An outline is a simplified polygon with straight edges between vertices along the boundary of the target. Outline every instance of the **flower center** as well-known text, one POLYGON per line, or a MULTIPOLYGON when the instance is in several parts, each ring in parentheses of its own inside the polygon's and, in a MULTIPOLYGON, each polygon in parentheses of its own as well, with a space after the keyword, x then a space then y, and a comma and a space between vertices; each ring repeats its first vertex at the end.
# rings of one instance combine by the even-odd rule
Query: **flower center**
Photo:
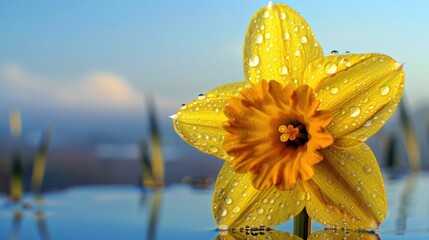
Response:
POLYGON ((292 145, 298 147, 296 146, 302 145, 306 143, 308 139, 308 134, 305 125, 302 124, 298 122, 298 124, 296 124, 296 126, 292 123, 286 126, 287 125, 280 125, 278 129, 278 130, 281 134, 280 137, 280 141, 285 143, 288 145, 292 145))
POLYGON ((298 180, 308 181, 313 175, 314 171, 313 165, 323 160, 323 156, 317 151, 333 144, 333 138, 324 128, 333 120, 330 112, 317 110, 319 103, 313 89, 306 85, 299 86, 295 89, 293 85, 284 86, 275 81, 268 81, 262 80, 253 87, 242 90, 238 96, 229 99, 228 105, 224 107, 224 113, 228 120, 224 123, 223 128, 226 132, 224 136, 223 146, 227 154, 233 157, 231 161, 233 170, 240 173, 252 173, 252 185, 259 190, 264 190, 274 186, 281 190, 289 190, 294 188, 298 180))

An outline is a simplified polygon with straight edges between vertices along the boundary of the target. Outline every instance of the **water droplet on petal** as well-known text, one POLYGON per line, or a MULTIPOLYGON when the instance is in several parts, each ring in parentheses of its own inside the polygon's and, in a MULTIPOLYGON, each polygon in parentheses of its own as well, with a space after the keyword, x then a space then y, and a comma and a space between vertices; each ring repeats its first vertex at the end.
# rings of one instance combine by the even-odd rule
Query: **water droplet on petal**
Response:
POLYGON ((364 134, 360 135, 357 137, 357 140, 362 141, 362 142, 367 140, 368 138, 368 136, 364 134))
POLYGON ((259 63, 259 57, 255 55, 251 56, 250 56, 248 60, 248 63, 250 67, 256 67, 259 63))
POLYGON ((174 120, 178 119, 177 118, 177 114, 172 114, 174 115, 171 115, 168 117, 174 120))
POLYGON ((390 91, 390 87, 389 86, 385 86, 380 89, 380 94, 383 96, 387 95, 390 91))
POLYGON ((232 203, 232 199, 228 197, 225 198, 225 203, 227 204, 231 204, 232 203))
POLYGON ((332 50, 331 53, 331 55, 337 55, 339 52, 336 50, 332 50))
POLYGON ((303 44, 308 42, 306 41, 308 41, 306 36, 302 36, 300 39, 300 42, 303 44))
POLYGON ((239 212, 241 209, 239 206, 235 206, 237 207, 234 207, 232 211, 235 213, 239 212))
POLYGON ((395 68, 397 70, 399 70, 403 68, 403 64, 401 63, 395 63, 394 69, 395 68))
POLYGON ((271 35, 268 31, 266 34, 265 32, 265 38, 268 39, 272 36, 271 35))
POLYGON ((209 148, 209 152, 211 153, 215 153, 218 152, 218 148, 214 146, 213 146, 209 148))
POLYGON ((264 210, 264 209, 260 207, 256 209, 256 212, 259 214, 263 214, 264 210))
POLYGON ((369 127, 371 124, 371 120, 369 120, 365 122, 364 125, 365 127, 369 127))
POLYGON ((300 56, 301 54, 299 50, 296 50, 294 54, 296 56, 300 56))
POLYGON ((225 216, 226 216, 228 212, 227 209, 221 209, 220 214, 220 215, 224 217, 225 216))
POLYGON ((372 167, 368 165, 364 165, 363 167, 363 171, 367 173, 370 173, 372 171, 372 167))
POLYGON ((332 87, 330 90, 331 94, 337 94, 339 92, 339 88, 337 87, 332 87))
POLYGON ((351 107, 350 110, 350 117, 357 117, 360 113, 361 111, 359 107, 355 106, 353 107, 351 107))
MULTIPOLYGON (((270 16, 270 12, 271 11, 268 10, 264 11, 263 16, 264 18, 268 18, 270 16)), ((271 4, 271 1, 270 2, 271 4)))
POLYGON ((198 97, 199 100, 201 100, 205 98, 205 95, 203 94, 199 94, 198 97))
MULTIPOLYGON (((231 182, 231 185, 235 187, 238 186, 238 182, 234 180, 231 182)), ((244 193, 243 192, 243 194, 244 194, 244 193)))
POLYGON ((263 35, 260 33, 259 33, 255 35, 255 43, 257 43, 258 44, 263 42, 263 35))
POLYGON ((284 35, 284 39, 287 40, 289 40, 290 36, 289 32, 286 32, 284 35))
POLYGON ((269 9, 273 9, 275 6, 275 4, 271 1, 269 1, 268 6, 269 9))
POLYGON ((286 66, 282 66, 279 70, 280 74, 282 75, 286 75, 288 72, 288 68, 286 66))
POLYGON ((280 18, 281 20, 285 20, 287 16, 286 13, 282 12, 281 11, 280 18))
POLYGON ((328 74, 332 74, 336 73, 337 69, 337 65, 336 64, 332 62, 328 62, 327 64, 326 62, 325 68, 325 72, 328 74))

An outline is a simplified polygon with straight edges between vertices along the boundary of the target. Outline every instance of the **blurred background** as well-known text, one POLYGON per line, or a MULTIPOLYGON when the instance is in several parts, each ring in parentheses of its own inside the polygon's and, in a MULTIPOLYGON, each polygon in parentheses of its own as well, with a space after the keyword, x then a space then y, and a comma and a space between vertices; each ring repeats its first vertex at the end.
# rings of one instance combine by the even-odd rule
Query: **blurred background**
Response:
MULTIPOLYGON (((25 190, 29 190, 35 157, 48 136, 46 168, 42 191, 51 191, 77 185, 110 184, 138 184, 141 180, 142 150, 150 138, 150 111, 152 105, 161 138, 165 169, 165 181, 167 185, 191 178, 215 178, 222 161, 200 153, 182 141, 174 132, 169 116, 175 113, 180 105, 217 86, 243 80, 241 58, 242 45, 247 25, 253 13, 268 1, 104 1, 78 1, 69 2, 45 1, 26 3, 15 1, 0 1, 0 192, 8 192, 15 145, 19 145, 22 162, 25 190), (15 138, 9 128, 10 113, 19 113, 23 130, 15 138)), ((384 53, 405 64, 406 80, 402 116, 398 110, 380 134, 369 141, 382 166, 392 166, 399 171, 407 168, 406 151, 406 139, 400 124, 408 121, 416 136, 421 158, 420 167, 427 168, 428 123, 428 95, 429 57, 428 1, 402 1, 393 3, 387 0, 350 2, 301 0, 285 2, 301 13, 309 23, 327 55, 334 49, 341 53, 348 51, 353 53, 376 52, 384 53)))

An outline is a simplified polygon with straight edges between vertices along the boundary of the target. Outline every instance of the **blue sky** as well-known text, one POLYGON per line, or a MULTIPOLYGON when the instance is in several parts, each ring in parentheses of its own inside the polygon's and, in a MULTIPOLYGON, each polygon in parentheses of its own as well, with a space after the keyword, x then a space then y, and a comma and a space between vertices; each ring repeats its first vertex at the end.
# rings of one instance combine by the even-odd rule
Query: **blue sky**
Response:
MULTIPOLYGON (((24 108, 29 104, 33 108, 50 106, 73 109, 119 109, 140 107, 142 93, 150 92, 156 95, 160 106, 167 111, 174 111, 181 103, 185 103, 214 87, 230 82, 242 81, 241 51, 247 24, 255 11, 269 2, 266 1, 158 1, 97 1, 41 1, 30 3, 15 1, 0 1, 0 99, 3 109, 14 107, 24 108)), ((386 0, 372 1, 328 1, 285 1, 301 14, 309 23, 327 55, 333 49, 341 52, 350 51, 355 53, 372 52, 384 53, 405 64, 407 101, 415 108, 425 105, 429 100, 427 94, 429 70, 429 47, 429 33, 427 12, 429 1, 390 1, 386 0)))

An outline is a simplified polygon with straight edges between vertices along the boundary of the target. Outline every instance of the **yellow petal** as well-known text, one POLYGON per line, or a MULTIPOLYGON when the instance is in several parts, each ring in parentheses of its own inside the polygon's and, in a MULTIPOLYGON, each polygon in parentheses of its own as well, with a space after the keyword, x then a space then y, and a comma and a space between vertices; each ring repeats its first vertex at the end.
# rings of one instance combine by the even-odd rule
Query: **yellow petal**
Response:
MULTIPOLYGON (((251 239, 269 239, 294 240, 303 240, 299 237, 293 235, 293 234, 286 232, 282 232, 277 230, 263 231, 256 230, 260 228, 261 227, 256 227, 252 229, 247 230, 243 226, 243 230, 237 229, 234 230, 236 231, 221 231, 218 235, 215 240, 238 240, 249 239, 249 235, 253 237, 251 239)), ((265 229, 267 228, 263 228, 261 229, 265 229)))
POLYGON ((321 230, 313 233, 309 236, 308 240, 339 240, 350 239, 371 240, 378 240, 380 239, 378 235, 374 233, 365 231, 361 231, 334 229, 324 229, 326 230, 321 230))
POLYGON ((200 95, 197 99, 181 107, 177 114, 173 115, 174 125, 175 130, 181 138, 201 151, 205 153, 212 154, 223 159, 229 159, 223 148, 222 143, 225 131, 223 130, 222 125, 227 119, 223 112, 223 107, 228 103, 228 99, 237 95, 243 89, 252 85, 249 83, 232 83, 214 89, 204 95, 200 95))
POLYGON ((328 110, 332 112, 334 116, 333 120, 327 129, 335 138, 352 138, 360 141, 364 141, 379 130, 394 111, 400 100, 403 90, 405 76, 401 65, 388 56, 380 54, 347 54, 345 55, 335 55, 319 59, 313 63, 306 69, 305 76, 306 79, 311 79, 310 85, 314 88, 321 102, 318 110, 328 110))
POLYGON ((297 184, 295 189, 288 191, 279 191, 274 187, 264 191, 260 191, 252 187, 251 179, 252 177, 251 173, 241 174, 237 173, 232 170, 231 163, 225 162, 220 172, 216 181, 213 202, 213 214, 217 224, 220 229, 230 229, 248 226, 253 227, 258 227, 262 224, 267 227, 272 227, 282 223, 292 218, 302 211, 305 205, 306 196, 302 190, 302 184, 297 184))
POLYGON ((348 148, 339 148, 334 145, 321 151, 325 159, 315 166, 315 173, 312 179, 304 183, 306 190, 310 193, 311 197, 306 207, 307 211, 312 219, 325 225, 338 228, 369 229, 377 229, 379 225, 385 217, 387 209, 387 203, 384 185, 378 164, 371 150, 364 142, 359 145, 348 148))
POLYGON ((272 4, 259 10, 252 18, 247 30, 243 50, 243 65, 245 80, 256 84, 260 79, 271 80, 273 79, 284 84, 293 83, 295 87, 304 82, 303 77, 304 70, 308 64, 323 56, 322 50, 307 22, 296 12, 291 8, 283 4, 272 4))

